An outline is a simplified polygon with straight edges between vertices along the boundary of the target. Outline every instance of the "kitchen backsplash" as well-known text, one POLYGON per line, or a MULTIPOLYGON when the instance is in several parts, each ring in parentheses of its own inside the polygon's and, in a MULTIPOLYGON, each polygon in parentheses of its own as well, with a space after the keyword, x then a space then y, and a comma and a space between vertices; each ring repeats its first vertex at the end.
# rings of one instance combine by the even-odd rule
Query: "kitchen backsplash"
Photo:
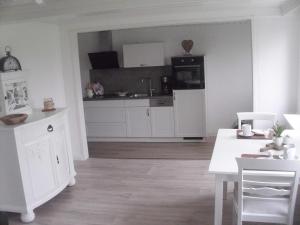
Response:
POLYGON ((163 66, 161 67, 150 67, 128 68, 111 69, 93 70, 90 71, 90 78, 91 82, 100 82, 104 86, 105 94, 114 94, 119 91, 128 91, 134 93, 145 93, 148 91, 149 85, 148 81, 146 79, 143 83, 142 80, 144 78, 152 78, 152 86, 155 90, 154 93, 161 93, 161 88, 160 77, 164 75, 171 76, 171 66, 163 66))

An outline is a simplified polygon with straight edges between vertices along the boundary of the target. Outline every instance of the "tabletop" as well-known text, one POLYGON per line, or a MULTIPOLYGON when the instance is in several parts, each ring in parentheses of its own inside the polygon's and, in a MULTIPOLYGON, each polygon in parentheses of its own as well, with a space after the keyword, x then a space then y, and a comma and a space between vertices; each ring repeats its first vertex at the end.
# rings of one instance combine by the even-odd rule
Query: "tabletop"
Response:
MULTIPOLYGON (((209 173, 213 174, 232 175, 238 175, 238 168, 235 159, 236 157, 240 157, 243 154, 261 154, 260 149, 268 143, 272 143, 272 140, 264 140, 242 139, 237 139, 236 134, 236 129, 219 129, 217 136, 213 153, 209 167, 209 173)), ((296 146, 297 152, 299 156, 300 150, 300 132, 293 130, 286 130, 284 133, 285 136, 287 134, 291 136, 293 142, 296 146)))

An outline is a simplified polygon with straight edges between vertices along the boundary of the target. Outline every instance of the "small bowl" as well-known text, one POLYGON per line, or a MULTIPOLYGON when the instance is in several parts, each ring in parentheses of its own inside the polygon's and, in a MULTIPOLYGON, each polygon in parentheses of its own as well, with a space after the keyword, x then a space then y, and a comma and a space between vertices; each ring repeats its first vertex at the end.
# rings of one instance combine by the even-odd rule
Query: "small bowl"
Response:
POLYGON ((0 118, 0 119, 4 124, 9 125, 14 125, 22 123, 28 118, 28 114, 10 114, 12 115, 8 115, 0 118))
POLYGON ((127 91, 122 92, 122 91, 118 92, 117 91, 117 95, 120 97, 125 97, 129 94, 128 93, 127 91))

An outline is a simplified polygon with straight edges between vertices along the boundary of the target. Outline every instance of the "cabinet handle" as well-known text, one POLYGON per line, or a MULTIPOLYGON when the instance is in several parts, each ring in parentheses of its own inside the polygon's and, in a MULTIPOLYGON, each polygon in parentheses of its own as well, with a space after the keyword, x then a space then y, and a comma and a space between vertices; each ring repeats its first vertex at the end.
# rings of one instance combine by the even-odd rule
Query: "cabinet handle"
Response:
POLYGON ((6 96, 4 96, 4 99, 7 100, 9 98, 6 96))
POLYGON ((47 128, 48 133, 49 132, 53 132, 54 129, 52 125, 49 125, 47 128))
POLYGON ((59 160, 58 156, 56 156, 57 162, 58 165, 60 163, 59 160))
POLYGON ((150 112, 148 107, 147 109, 147 114, 148 118, 150 116, 150 112))

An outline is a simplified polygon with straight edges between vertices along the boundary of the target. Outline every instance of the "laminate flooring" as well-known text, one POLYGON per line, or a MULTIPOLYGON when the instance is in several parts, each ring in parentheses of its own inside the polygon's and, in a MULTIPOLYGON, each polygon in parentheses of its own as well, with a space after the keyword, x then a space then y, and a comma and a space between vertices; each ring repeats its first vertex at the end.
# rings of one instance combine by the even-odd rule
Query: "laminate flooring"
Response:
MULTIPOLYGON (((214 176, 208 174, 209 160, 178 160, 102 159, 93 159, 76 162, 77 182, 75 186, 67 188, 55 198, 35 210, 36 216, 36 220, 30 225, 213 225, 214 203, 214 176)), ((224 221, 223 225, 231 225, 232 194, 229 194, 228 200, 225 200, 224 211, 224 221)), ((18 214, 10 214, 10 224, 17 225, 21 225, 18 214)), ((297 204, 295 225, 300 223, 299 216, 300 208, 297 204)))
POLYGON ((201 160, 210 160, 213 150, 214 142, 185 143, 150 143, 144 142, 140 143, 136 142, 90 142, 88 145, 89 149, 89 153, 91 158, 101 158, 124 159, 178 159, 201 160))

